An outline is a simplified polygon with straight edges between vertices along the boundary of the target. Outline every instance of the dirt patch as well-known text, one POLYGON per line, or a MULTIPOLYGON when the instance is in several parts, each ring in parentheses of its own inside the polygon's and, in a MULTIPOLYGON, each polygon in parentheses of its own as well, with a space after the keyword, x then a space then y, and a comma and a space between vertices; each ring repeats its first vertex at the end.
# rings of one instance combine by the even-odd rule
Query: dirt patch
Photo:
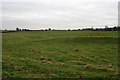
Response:
POLYGON ((84 68, 89 69, 93 69, 93 65, 92 64, 88 64, 83 67, 84 68))

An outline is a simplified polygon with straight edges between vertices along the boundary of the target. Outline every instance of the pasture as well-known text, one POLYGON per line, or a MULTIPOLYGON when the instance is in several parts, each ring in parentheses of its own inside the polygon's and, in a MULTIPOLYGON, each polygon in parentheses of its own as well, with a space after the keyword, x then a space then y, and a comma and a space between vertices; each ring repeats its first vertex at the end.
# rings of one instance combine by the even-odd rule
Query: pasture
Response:
POLYGON ((2 33, 2 41, 3 39, 2 46, 2 65, 3 67, 2 72, 3 78, 116 78, 118 75, 118 32, 116 31, 22 31, 20 32, 2 33))

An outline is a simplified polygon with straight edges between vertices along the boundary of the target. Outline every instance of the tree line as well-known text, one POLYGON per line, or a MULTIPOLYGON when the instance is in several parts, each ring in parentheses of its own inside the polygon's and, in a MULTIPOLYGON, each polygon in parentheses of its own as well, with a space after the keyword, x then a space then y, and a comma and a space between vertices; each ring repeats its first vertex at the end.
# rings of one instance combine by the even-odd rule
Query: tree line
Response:
MULTIPOLYGON (((68 29, 68 31, 119 31, 120 29, 120 27, 117 26, 116 28, 116 26, 112 27, 105 26, 105 28, 95 28, 91 27, 93 28, 87 28, 79 29, 73 30, 75 29, 72 30, 68 29)), ((55 31, 59 31, 54 29, 48 28, 48 29, 42 30, 35 30, 36 31, 52 31, 50 30, 55 31)), ((32 30, 26 29, 22 29, 16 28, 16 31, 32 31, 32 30)), ((34 30, 33 30, 33 31, 34 31, 34 30)))
MULTIPOLYGON (((94 27, 90 28, 77 29, 73 30, 75 29, 71 30, 69 29, 67 30, 63 30, 66 31, 120 31, 120 27, 118 26, 111 27, 105 26, 105 28, 92 28, 94 27)), ((2 30, 3 33, 12 32, 25 31, 64 31, 62 30, 57 30, 49 28, 44 30, 34 30, 24 29, 16 28, 16 30, 6 30, 8 29, 2 30)))
POLYGON ((115 27, 117 26, 111 27, 104 26, 106 27, 104 28, 94 28, 96 29, 92 28, 87 28, 81 30, 85 31, 119 31, 120 29, 120 27, 115 27))

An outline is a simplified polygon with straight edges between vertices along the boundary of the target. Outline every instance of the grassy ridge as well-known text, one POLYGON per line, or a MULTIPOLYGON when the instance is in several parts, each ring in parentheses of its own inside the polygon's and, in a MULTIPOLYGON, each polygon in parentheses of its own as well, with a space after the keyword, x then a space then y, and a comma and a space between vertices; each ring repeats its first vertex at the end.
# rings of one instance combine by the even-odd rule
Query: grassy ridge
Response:
POLYGON ((118 73, 118 65, 117 67, 118 61, 118 51, 117 53, 118 47, 118 32, 116 31, 109 32, 99 31, 71 31, 28 31, 30 32, 25 32, 7 33, 3 33, 3 54, 2 52, 3 59, 2 64, 3 62, 3 77, 6 78, 11 78, 9 77, 16 78, 42 78, 46 77, 50 78, 54 77, 61 78, 71 78, 69 77, 76 78, 94 78, 98 77, 103 78, 101 77, 109 78, 113 78, 117 77, 118 73))

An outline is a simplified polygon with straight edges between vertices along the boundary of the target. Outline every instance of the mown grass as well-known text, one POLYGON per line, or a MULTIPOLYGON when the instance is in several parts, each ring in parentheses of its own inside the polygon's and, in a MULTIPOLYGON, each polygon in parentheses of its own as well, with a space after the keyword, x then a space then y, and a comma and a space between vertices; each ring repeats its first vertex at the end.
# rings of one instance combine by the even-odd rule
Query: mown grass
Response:
POLYGON ((118 32, 116 31, 105 31, 107 32, 101 31, 32 31, 26 32, 22 31, 24 32, 4 33, 3 33, 2 56, 3 69, 2 75, 3 73, 3 78, 117 78, 118 74, 118 32))

